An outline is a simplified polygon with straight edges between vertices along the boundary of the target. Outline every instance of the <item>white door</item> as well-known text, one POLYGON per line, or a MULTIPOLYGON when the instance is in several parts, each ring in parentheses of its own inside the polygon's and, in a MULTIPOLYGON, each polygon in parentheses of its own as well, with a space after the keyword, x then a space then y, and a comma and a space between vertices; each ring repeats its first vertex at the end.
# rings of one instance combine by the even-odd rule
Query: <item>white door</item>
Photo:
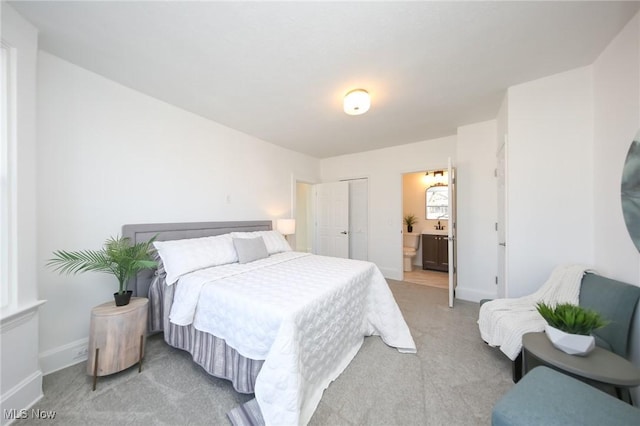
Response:
POLYGON ((316 196, 316 254, 336 257, 349 258, 349 182, 334 182, 314 185, 316 196))
POLYGON ((452 308, 454 304, 455 294, 455 289, 457 285, 457 259, 456 254, 457 250, 456 237, 457 233, 456 220, 456 184, 455 169, 452 165, 450 157, 448 160, 448 195, 449 199, 448 208, 448 215, 449 219, 448 224, 448 252, 449 266, 448 270, 449 280, 448 288, 449 290, 449 307, 452 308))
POLYGON ((368 181, 365 177, 365 179, 348 180, 349 186, 349 258, 359 260, 368 260, 368 181))
POLYGON ((506 259, 507 255, 506 240, 506 222, 507 218, 506 211, 507 183, 507 160, 508 138, 505 133, 503 143, 500 147, 497 153, 497 167, 496 171, 497 183, 497 198, 498 202, 496 232, 497 230, 497 240, 498 244, 497 249, 498 260, 496 281, 498 298, 503 298, 507 297, 507 280, 506 259))

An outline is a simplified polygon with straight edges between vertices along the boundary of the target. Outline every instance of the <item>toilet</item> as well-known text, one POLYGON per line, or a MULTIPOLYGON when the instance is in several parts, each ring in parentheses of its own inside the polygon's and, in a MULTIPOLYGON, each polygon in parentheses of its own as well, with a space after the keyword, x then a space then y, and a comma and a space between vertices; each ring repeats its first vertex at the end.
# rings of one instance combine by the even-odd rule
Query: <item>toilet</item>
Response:
POLYGON ((420 238, 419 240, 420 234, 405 233, 403 236, 403 248, 404 266, 403 268, 405 272, 412 271, 412 267, 413 259, 415 258, 419 244, 420 238))

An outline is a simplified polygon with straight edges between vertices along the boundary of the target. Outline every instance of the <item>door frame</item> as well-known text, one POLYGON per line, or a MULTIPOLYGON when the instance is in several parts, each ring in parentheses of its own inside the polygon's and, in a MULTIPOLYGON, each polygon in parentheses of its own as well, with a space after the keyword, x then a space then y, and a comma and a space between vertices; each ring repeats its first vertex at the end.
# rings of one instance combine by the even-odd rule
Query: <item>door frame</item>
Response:
POLYGON ((450 308, 454 308, 455 294, 455 290, 457 286, 457 248, 458 244, 457 219, 457 170, 450 156, 448 162, 448 186, 449 198, 448 209, 449 213, 447 238, 448 242, 447 246, 449 263, 448 266, 448 303, 450 308))

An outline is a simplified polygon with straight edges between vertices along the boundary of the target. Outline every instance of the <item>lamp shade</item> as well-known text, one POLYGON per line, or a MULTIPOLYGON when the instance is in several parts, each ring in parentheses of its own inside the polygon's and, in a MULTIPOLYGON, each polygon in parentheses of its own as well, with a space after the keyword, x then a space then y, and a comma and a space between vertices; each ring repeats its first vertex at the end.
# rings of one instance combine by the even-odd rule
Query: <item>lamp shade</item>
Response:
POLYGON ((277 219, 276 224, 276 228, 281 234, 286 235, 290 235, 295 234, 295 219, 277 219))
POLYGON ((363 114, 369 110, 370 106, 370 95, 366 90, 362 89, 356 89, 349 92, 345 95, 343 104, 344 108, 344 112, 350 115, 358 115, 363 114))

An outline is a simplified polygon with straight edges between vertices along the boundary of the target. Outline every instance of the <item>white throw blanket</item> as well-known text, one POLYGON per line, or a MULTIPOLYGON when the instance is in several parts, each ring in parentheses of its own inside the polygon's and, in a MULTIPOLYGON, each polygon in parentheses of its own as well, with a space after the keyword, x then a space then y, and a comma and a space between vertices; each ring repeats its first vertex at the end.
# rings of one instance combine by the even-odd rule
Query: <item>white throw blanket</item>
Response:
POLYGON ((536 305, 539 301, 549 305, 565 303, 578 304, 581 281, 584 273, 589 269, 581 265, 560 265, 554 269, 551 275, 545 284, 533 294, 519 298, 498 299, 484 303, 480 308, 478 324, 482 339, 492 346, 499 346, 501 351, 512 360, 516 359, 522 348, 522 337, 525 333, 543 331, 546 323, 542 316, 537 312, 536 305))

